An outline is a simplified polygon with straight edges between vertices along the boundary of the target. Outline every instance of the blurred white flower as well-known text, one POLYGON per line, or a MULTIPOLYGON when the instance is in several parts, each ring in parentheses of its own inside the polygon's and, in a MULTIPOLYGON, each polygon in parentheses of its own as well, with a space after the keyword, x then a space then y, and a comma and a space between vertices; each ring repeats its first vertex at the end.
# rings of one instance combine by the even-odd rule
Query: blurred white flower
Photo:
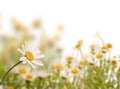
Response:
POLYGON ((22 45, 22 49, 18 49, 19 52, 22 53, 23 56, 20 58, 20 61, 24 62, 22 63, 24 64, 28 62, 33 68, 35 68, 34 64, 36 64, 40 66, 43 66, 43 63, 41 61, 37 60, 45 57, 42 53, 41 55, 41 51, 36 48, 32 42, 24 42, 26 43, 22 45))
POLYGON ((35 73, 37 77, 41 78, 45 78, 45 77, 49 76, 48 72, 43 70, 38 71, 38 69, 35 73))
POLYGON ((32 81, 37 77, 32 73, 27 73, 21 76, 27 81, 32 81))
POLYGON ((0 89, 3 89, 3 87, 4 86, 0 85, 0 89))

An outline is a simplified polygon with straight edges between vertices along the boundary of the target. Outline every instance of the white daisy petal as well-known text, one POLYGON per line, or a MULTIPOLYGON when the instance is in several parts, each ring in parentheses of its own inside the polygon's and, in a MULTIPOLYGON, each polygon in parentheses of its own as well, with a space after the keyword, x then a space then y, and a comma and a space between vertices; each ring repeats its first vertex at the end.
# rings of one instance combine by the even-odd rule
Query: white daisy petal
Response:
POLYGON ((37 60, 34 60, 31 62, 40 66, 43 66, 43 63, 37 60))
POLYGON ((25 43, 25 47, 27 51, 28 50, 28 46, 26 41, 25 43))
POLYGON ((36 50, 32 52, 36 55, 37 55, 41 53, 41 51, 40 50, 36 50))
POLYGON ((34 69, 35 67, 28 59, 27 61, 34 69))
POLYGON ((31 47, 32 45, 31 50, 34 51, 36 50, 35 44, 32 44, 31 42, 31 47))
POLYGON ((24 54, 24 52, 20 49, 18 47, 18 51, 21 53, 22 53, 23 56, 24 54))
POLYGON ((25 61, 26 59, 26 57, 22 57, 21 56, 20 61, 25 61))
POLYGON ((36 56, 35 55, 34 59, 40 59, 45 57, 45 55, 41 54, 36 56))
POLYGON ((24 45, 22 43, 22 50, 25 51, 26 49, 24 45))
POLYGON ((24 64, 28 63, 27 62, 26 60, 21 62, 24 64))
POLYGON ((31 48, 31 43, 29 41, 27 44, 28 48, 28 50, 31 50, 32 46, 31 48))
POLYGON ((23 64, 25 64, 27 59, 25 58, 27 57, 22 57, 21 56, 20 61, 22 61, 23 64))
POLYGON ((33 41, 29 42, 28 46, 30 51, 31 49, 33 51, 34 46, 32 42, 33 41))

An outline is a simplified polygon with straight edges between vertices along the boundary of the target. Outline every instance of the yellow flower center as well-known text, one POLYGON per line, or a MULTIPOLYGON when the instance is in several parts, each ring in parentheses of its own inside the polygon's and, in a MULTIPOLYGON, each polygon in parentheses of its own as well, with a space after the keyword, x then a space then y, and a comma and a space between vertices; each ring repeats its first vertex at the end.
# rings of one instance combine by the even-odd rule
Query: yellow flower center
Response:
POLYGON ((65 65, 69 68, 72 66, 70 65, 72 64, 68 63, 65 65))
POLYGON ((71 72, 74 74, 78 74, 79 70, 78 68, 72 68, 71 72))
POLYGON ((34 58, 33 54, 29 51, 28 50, 25 54, 25 57, 30 61, 32 61, 34 58))
POLYGON ((75 46, 75 48, 80 48, 82 46, 83 40, 79 40, 75 46))
POLYGON ((98 71, 98 66, 93 66, 93 70, 95 71, 98 71))
POLYGON ((95 55, 95 51, 91 50, 90 49, 90 53, 93 55, 95 55))
POLYGON ((70 83, 71 82, 67 80, 65 83, 65 86, 68 87, 69 87, 70 83))
POLYGON ((25 80, 32 80, 33 79, 33 75, 31 74, 27 74, 25 78, 27 79, 25 80))
POLYGON ((56 64, 56 69, 60 71, 61 70, 63 69, 63 65, 61 64, 56 64))
POLYGON ((84 67, 88 64, 88 61, 82 60, 79 62, 79 66, 80 65, 84 67))
POLYGON ((102 46, 101 48, 102 50, 107 51, 108 49, 108 47, 106 46, 102 46))
POLYGON ((14 89, 14 87, 12 86, 8 86, 8 88, 6 89, 14 89))
POLYGON ((74 59, 73 56, 67 56, 67 60, 70 61, 72 61, 74 59))
POLYGON ((18 30, 22 29, 23 25, 21 24, 23 23, 17 22, 14 24, 14 28, 17 30, 18 30))
POLYGON ((106 45, 108 48, 112 48, 112 44, 111 43, 107 43, 106 45))
POLYGON ((58 27, 58 30, 62 31, 64 29, 64 25, 62 24, 58 24, 57 29, 58 27))
POLYGON ((104 55, 101 53, 99 53, 95 55, 97 56, 95 57, 99 58, 103 58, 104 55))
POLYGON ((42 23, 41 20, 37 19, 36 18, 33 22, 33 27, 35 28, 39 28, 40 27, 42 23))
POLYGON ((117 65, 117 61, 116 60, 112 60, 111 63, 115 68, 117 65))
POLYGON ((95 44, 91 44, 90 47, 91 50, 93 50, 97 47, 96 46, 95 44))
POLYGON ((19 72, 22 74, 24 74, 28 71, 24 68, 19 68, 19 72))

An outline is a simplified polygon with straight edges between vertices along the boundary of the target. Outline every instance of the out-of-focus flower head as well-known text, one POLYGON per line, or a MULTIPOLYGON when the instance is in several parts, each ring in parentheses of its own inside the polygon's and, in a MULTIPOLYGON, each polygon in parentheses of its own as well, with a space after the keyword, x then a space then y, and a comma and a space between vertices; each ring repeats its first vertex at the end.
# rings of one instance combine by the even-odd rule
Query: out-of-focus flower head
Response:
POLYGON ((28 29, 27 28, 22 22, 18 20, 14 17, 12 19, 12 23, 15 30, 25 32, 27 32, 28 29))
POLYGON ((15 89, 14 86, 8 86, 8 88, 6 89, 15 89))
POLYGON ((59 63, 55 65, 55 69, 59 71, 63 70, 63 68, 64 68, 62 64, 59 63))
POLYGON ((23 75, 23 78, 27 81, 33 81, 35 78, 36 77, 35 74, 31 73, 27 73, 23 75))
POLYGON ((14 74, 18 74, 23 75, 29 72, 30 72, 30 67, 29 67, 25 65, 26 66, 21 65, 20 66, 16 66, 12 71, 14 74))
POLYGON ((113 59, 112 61, 111 59, 111 64, 115 69, 118 65, 118 64, 117 60, 113 59))
POLYGON ((83 40, 79 40, 75 45, 76 50, 77 49, 81 47, 83 43, 83 40))
POLYGON ((93 69, 96 73, 97 72, 99 68, 96 64, 95 66, 94 64, 93 69))
POLYGON ((105 53, 111 50, 113 46, 112 45, 111 43, 107 43, 101 47, 101 51, 104 53, 105 53))
POLYGON ((79 74, 79 69, 76 67, 75 67, 71 69, 71 73, 77 75, 75 74, 79 74))
POLYGON ((27 73, 28 70, 26 68, 22 67, 21 67, 18 69, 19 73, 23 74, 27 73))
POLYGON ((102 53, 97 53, 96 56, 96 58, 100 59, 104 57, 104 54, 102 53))
POLYGON ((80 66, 84 67, 88 65, 90 63, 86 60, 80 60, 79 63, 80 66))
POLYGON ((71 83, 68 79, 65 83, 65 86, 68 87, 69 87, 69 86, 71 83))
POLYGON ((3 87, 4 86, 0 85, 0 89, 3 89, 3 87))
POLYGON ((37 28, 41 27, 42 23, 43 22, 39 19, 37 18, 33 20, 32 25, 33 28, 37 28))
POLYGON ((43 78, 47 77, 49 75, 47 71, 43 70, 37 71, 39 70, 35 71, 36 77, 43 78))
POLYGON ((71 55, 70 55, 66 57, 67 60, 70 64, 74 59, 75 58, 71 55))
POLYGON ((98 45, 94 44, 92 44, 88 47, 91 48, 89 49, 93 51, 99 49, 98 45))
POLYGON ((57 29, 60 31, 64 30, 64 25, 61 23, 57 25, 57 29))

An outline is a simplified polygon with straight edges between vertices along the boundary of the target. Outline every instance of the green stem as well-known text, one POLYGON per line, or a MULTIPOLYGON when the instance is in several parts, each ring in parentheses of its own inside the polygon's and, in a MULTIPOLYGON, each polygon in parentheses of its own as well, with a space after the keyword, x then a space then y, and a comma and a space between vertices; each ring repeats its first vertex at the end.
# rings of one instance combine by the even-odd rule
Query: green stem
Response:
POLYGON ((41 78, 39 78, 38 83, 37 87, 38 85, 38 89, 39 88, 41 84, 41 78))
POLYGON ((8 73, 16 66, 22 62, 23 61, 20 61, 14 65, 6 72, 1 81, 0 84, 0 86, 3 82, 8 73))
POLYGON ((26 88, 29 89, 30 89, 30 85, 31 81, 27 81, 26 79, 26 88))
POLYGON ((105 71, 105 64, 106 66, 105 61, 105 57, 103 60, 103 75, 105 71))
POLYGON ((120 87, 119 83, 120 85, 119 80, 119 74, 117 74, 117 81, 118 79, 117 84, 117 89, 119 89, 119 85, 120 87))
POLYGON ((97 35, 101 41, 102 43, 103 46, 104 44, 104 42, 103 38, 99 35, 97 35))
POLYGON ((83 53, 81 48, 79 50, 80 52, 81 58, 83 61, 84 58, 83 53))

